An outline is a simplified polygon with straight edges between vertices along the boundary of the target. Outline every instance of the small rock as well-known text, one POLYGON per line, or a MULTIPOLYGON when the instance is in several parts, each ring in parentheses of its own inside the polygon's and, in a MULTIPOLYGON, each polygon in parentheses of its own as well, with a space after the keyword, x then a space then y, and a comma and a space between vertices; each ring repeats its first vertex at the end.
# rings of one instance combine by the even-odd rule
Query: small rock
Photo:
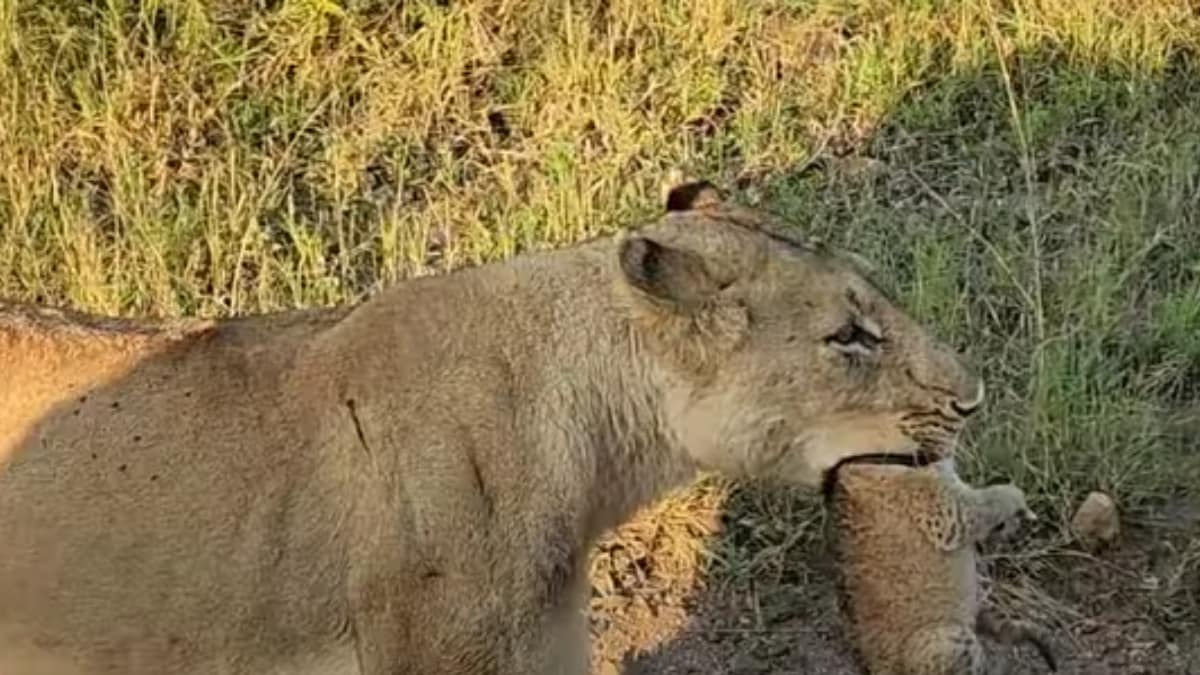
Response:
POLYGON ((1082 545, 1089 550, 1095 551, 1113 542, 1119 534, 1120 529, 1119 518, 1115 502, 1109 495, 1094 490, 1085 499, 1076 512, 1071 521, 1071 529, 1082 545))

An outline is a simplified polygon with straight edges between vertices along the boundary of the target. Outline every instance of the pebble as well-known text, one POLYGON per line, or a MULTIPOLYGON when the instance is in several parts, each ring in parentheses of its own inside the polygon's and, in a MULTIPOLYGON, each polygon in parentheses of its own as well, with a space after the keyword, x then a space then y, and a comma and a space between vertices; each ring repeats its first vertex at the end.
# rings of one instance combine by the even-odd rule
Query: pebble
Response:
POLYGON ((1104 492, 1093 491, 1084 499, 1071 520, 1071 529, 1078 540, 1087 550, 1096 551, 1112 543, 1118 536, 1120 532, 1119 514, 1114 500, 1104 492))

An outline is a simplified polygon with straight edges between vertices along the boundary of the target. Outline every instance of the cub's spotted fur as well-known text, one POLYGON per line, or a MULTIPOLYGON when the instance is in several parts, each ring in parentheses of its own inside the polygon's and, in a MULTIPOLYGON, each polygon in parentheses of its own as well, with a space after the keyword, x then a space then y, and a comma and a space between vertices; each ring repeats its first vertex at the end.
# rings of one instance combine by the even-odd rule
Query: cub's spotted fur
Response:
POLYGON ((830 486, 834 512, 832 523, 840 582, 839 593, 859 658, 870 675, 983 675, 986 671, 983 651, 977 633, 1007 643, 1030 642, 1037 648, 1052 672, 1056 670, 1055 658, 1032 623, 1002 617, 982 603, 975 547, 993 533, 1014 531, 1021 519, 1034 519, 1021 490, 1009 484, 973 489, 960 481, 948 459, 922 468, 880 464, 848 463, 838 468, 830 486))

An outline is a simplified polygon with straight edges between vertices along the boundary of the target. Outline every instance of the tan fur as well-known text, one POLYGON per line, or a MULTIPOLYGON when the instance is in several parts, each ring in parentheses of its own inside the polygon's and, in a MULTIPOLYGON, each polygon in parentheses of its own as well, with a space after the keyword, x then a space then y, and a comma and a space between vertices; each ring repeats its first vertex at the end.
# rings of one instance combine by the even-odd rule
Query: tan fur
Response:
POLYGON ((670 214, 634 233, 398 285, 357 306, 181 324, 108 320, 11 305, 0 307, 0 401, 4 402, 0 441, 7 464, 0 472, 0 673, 139 674, 253 673, 579 675, 587 670, 585 557, 598 534, 703 469, 739 476, 769 476, 814 489, 839 459, 867 452, 948 451, 966 413, 982 401, 982 387, 951 352, 878 292, 845 257, 775 237, 766 215, 725 205, 709 188, 672 194, 670 214), (850 330, 851 318, 884 334, 879 345, 850 330))
POLYGON ((1054 658, 1034 625, 1015 619, 1003 619, 981 599, 975 546, 997 530, 1012 532, 1022 519, 1033 518, 1021 490, 1009 484, 974 489, 962 483, 946 461, 920 468, 856 464, 839 467, 833 491, 834 516, 832 523, 840 575, 839 593, 861 662, 870 675, 982 675, 988 671, 977 633, 1006 643, 1031 642, 1054 671, 1054 658))

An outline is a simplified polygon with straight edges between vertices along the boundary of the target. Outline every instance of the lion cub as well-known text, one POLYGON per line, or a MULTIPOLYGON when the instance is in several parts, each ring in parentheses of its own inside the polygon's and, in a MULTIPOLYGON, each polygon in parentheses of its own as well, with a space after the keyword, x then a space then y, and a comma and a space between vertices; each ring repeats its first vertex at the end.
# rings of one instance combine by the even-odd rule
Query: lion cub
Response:
POLYGON ((976 489, 961 482, 949 460, 920 468, 874 464, 848 464, 838 468, 827 494, 833 505, 832 531, 840 578, 839 595, 859 658, 871 675, 983 675, 985 663, 978 633, 1006 643, 1032 642, 1052 671, 1057 671, 1055 658, 1037 632, 1026 622, 999 618, 982 605, 975 546, 994 532, 1013 532, 1021 519, 1035 519, 1020 488, 1005 484, 976 489))

